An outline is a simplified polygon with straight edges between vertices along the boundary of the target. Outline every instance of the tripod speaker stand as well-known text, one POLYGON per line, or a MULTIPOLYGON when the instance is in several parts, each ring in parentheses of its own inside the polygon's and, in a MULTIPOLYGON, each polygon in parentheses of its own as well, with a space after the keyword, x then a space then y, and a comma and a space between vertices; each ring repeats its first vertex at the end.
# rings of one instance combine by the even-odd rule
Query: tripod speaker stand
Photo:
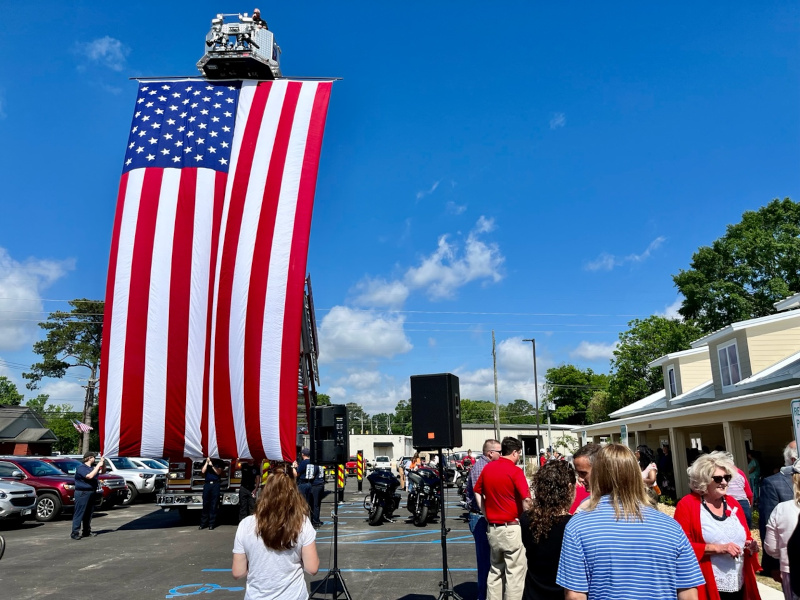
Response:
POLYGON ((341 596, 348 600, 352 600, 343 577, 338 566, 338 509, 339 503, 338 488, 334 494, 333 529, 333 566, 314 589, 309 597, 309 600, 327 597, 328 593, 328 588, 331 584, 333 588, 331 593, 333 600, 337 600, 341 596), (319 592, 323 596, 318 596, 319 592))
POLYGON ((441 501, 441 517, 440 515, 441 531, 442 561, 442 580, 439 585, 441 590, 439 595, 438 600, 454 599, 455 600, 463 600, 450 586, 448 570, 447 551, 446 539, 447 534, 450 530, 446 528, 444 471, 445 467, 444 461, 443 448, 438 448, 438 455, 440 475, 439 480, 439 490, 441 501))

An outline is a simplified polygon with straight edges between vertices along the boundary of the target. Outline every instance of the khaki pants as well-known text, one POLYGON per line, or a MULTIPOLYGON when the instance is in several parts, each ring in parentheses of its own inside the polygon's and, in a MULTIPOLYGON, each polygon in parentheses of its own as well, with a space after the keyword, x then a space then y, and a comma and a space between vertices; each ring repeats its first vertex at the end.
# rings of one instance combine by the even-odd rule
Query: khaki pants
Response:
POLYGON ((527 570, 527 559, 525 549, 522 543, 520 524, 501 526, 488 525, 487 535, 490 548, 490 559, 491 565, 487 582, 487 600, 519 600, 523 595, 527 570))

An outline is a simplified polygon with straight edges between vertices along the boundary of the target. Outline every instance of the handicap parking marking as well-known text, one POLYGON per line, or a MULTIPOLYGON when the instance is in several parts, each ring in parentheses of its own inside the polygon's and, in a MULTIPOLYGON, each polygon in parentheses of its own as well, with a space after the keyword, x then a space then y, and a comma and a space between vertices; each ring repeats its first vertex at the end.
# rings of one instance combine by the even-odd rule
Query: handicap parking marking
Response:
POLYGON ((225 587, 212 583, 204 583, 200 584, 188 584, 180 585, 170 589, 168 593, 165 597, 167 599, 207 593, 211 593, 217 591, 222 591, 237 592, 244 591, 245 588, 240 586, 229 587, 225 587))

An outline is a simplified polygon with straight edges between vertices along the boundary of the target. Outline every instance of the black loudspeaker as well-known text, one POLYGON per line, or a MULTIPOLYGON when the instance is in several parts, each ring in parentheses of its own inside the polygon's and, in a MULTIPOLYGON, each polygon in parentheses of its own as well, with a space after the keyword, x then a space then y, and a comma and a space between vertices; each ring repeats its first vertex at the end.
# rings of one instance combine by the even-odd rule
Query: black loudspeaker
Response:
POLYGON ((346 463, 349 454, 348 449, 349 443, 347 410, 345 405, 331 405, 312 407, 310 435, 311 433, 310 459, 312 464, 326 466, 333 466, 346 463))
POLYGON ((462 445, 462 432, 459 381, 455 375, 447 373, 443 374, 419 375, 410 377, 411 394, 412 436, 414 449, 454 448, 462 445))

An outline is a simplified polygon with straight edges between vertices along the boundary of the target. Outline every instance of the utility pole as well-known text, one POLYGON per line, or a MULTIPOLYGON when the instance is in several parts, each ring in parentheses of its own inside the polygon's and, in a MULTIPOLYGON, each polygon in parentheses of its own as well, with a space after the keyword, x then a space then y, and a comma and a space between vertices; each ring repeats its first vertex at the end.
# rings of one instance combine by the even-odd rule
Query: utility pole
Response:
POLYGON ((535 339, 526 339, 522 341, 532 342, 533 356, 534 384, 535 398, 536 422, 537 427, 536 448, 537 453, 536 457, 538 462, 540 446, 540 423, 539 406, 538 383, 535 339))
POLYGON ((499 406, 499 401, 497 377, 496 355, 495 340, 495 333, 492 329, 492 349, 493 363, 494 381, 495 403, 495 413, 494 417, 495 433, 495 439, 500 440, 499 406))

